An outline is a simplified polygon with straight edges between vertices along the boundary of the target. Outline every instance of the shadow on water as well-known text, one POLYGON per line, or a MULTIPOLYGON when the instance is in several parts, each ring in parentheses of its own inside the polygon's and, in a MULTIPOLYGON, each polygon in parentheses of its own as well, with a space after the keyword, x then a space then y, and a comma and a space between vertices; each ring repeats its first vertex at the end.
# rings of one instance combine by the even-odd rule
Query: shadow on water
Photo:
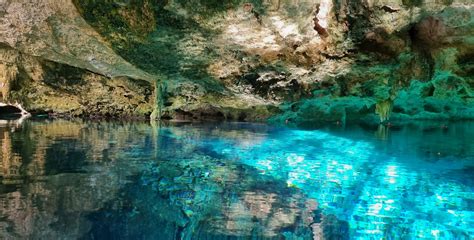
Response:
POLYGON ((274 127, 263 124, 226 123, 204 124, 166 124, 160 127, 138 122, 85 122, 81 121, 43 120, 22 123, 0 122, 1 161, 0 216, 0 237, 7 239, 241 239, 314 239, 384 238, 395 239, 415 237, 467 239, 473 234, 474 199, 472 172, 473 147, 469 140, 473 136, 471 123, 450 124, 447 128, 424 125, 416 125, 390 128, 330 127, 309 130, 274 127))

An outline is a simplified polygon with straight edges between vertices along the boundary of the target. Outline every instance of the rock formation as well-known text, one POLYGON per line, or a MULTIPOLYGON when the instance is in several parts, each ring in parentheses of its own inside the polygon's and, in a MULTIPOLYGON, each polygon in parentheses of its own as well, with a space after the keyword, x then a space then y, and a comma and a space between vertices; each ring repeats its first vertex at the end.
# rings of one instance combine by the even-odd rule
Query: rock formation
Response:
POLYGON ((320 121, 344 122, 357 120, 378 121, 417 119, 474 119, 473 87, 474 83, 474 4, 468 0, 385 0, 381 1, 289 0, 208 1, 202 0, 161 0, 103 1, 1 0, 0 5, 0 69, 1 103, 21 103, 28 111, 47 112, 70 115, 133 116, 148 116, 155 109, 154 117, 181 119, 199 119, 266 120, 298 123, 320 121))
POLYGON ((10 1, 0 1, 0 69, 4 70, 0 77, 0 83, 2 87, 0 102, 20 102, 30 111, 51 112, 61 114, 84 115, 130 115, 149 114, 152 108, 150 98, 150 83, 155 81, 155 77, 139 69, 118 56, 108 44, 81 16, 72 1, 32 0, 10 1))

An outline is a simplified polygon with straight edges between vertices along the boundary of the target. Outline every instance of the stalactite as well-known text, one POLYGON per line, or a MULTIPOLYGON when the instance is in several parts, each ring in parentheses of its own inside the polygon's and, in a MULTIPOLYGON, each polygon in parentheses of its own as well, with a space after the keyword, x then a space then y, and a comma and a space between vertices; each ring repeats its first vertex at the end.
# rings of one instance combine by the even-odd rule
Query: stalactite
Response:
POLYGON ((384 122, 388 120, 389 120, 392 108, 393 103, 392 100, 388 99, 387 99, 376 104, 376 107, 375 112, 379 115, 380 119, 380 122, 384 122))
POLYGON ((157 80, 154 85, 154 109, 150 116, 151 121, 152 120, 160 120, 162 116, 163 104, 164 104, 166 88, 166 84, 163 81, 157 80))

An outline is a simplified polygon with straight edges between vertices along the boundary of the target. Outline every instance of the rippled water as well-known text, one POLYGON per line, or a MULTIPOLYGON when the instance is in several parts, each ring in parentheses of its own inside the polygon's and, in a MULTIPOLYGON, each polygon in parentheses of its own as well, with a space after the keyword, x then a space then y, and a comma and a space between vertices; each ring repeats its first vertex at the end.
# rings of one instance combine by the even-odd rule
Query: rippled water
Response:
POLYGON ((272 127, 261 124, 170 124, 159 126, 146 123, 114 122, 48 121, 0 122, 1 161, 0 210, 0 239, 421 239, 473 239, 474 232, 474 123, 451 123, 446 127, 439 123, 428 123, 387 128, 383 127, 335 126, 309 130, 272 127))

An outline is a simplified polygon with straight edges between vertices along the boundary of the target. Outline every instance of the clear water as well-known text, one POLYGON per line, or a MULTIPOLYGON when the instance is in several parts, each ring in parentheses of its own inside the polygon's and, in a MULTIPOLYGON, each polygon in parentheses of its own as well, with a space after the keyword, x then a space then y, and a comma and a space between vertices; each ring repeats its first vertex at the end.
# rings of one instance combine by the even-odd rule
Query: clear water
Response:
POLYGON ((447 128, 438 123, 426 123, 393 128, 334 126, 310 130, 273 127, 261 124, 185 124, 158 126, 143 123, 58 121, 0 122, 1 161, 0 210, 0 239, 474 239, 474 123, 450 123, 447 128))

